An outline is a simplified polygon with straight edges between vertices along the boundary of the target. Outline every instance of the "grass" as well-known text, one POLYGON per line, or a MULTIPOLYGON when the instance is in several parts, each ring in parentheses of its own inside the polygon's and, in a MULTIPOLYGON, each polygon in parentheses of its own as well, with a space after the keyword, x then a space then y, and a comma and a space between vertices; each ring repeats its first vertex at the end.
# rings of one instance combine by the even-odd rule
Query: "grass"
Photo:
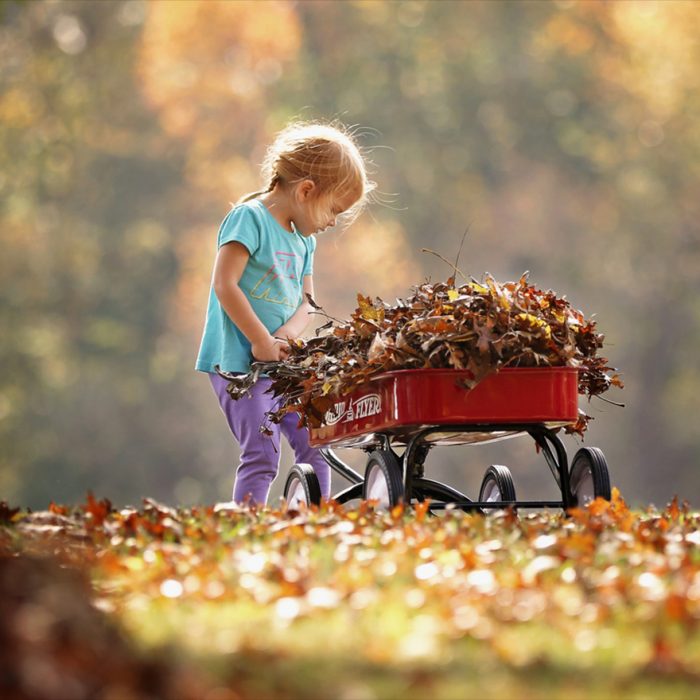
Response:
POLYGON ((599 500, 568 515, 498 512, 486 517, 453 511, 437 519, 422 509, 376 513, 367 503, 349 512, 332 503, 305 512, 265 509, 170 508, 146 499, 141 508, 114 510, 108 501, 91 498, 79 508, 53 506, 46 514, 0 509, 0 552, 15 560, 46 556, 85 577, 89 608, 119 630, 130 648, 134 664, 150 659, 186 674, 179 690, 183 697, 345 699, 349 700, 487 698, 694 698, 700 685, 700 556, 699 515, 674 501, 663 511, 632 512, 616 491, 611 502, 599 500))

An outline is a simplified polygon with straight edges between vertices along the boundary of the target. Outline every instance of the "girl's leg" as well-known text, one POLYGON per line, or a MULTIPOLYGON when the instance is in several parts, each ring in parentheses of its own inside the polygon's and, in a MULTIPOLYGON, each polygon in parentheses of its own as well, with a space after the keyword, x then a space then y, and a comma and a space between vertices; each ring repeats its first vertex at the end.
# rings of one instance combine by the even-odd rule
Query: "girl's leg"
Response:
POLYGON ((298 428, 299 415, 295 413, 286 414, 280 424, 281 430, 295 453, 295 459, 297 463, 307 463, 311 465, 315 472, 319 482, 322 497, 326 499, 330 498, 331 484, 331 476, 330 467, 321 454, 320 450, 309 445, 309 432, 306 427, 298 428))
POLYGON ((260 378, 251 389, 250 395, 236 401, 232 400, 226 391, 227 380, 212 372, 210 380, 230 428, 240 447, 240 463, 237 470, 233 491, 233 500, 241 504, 248 495, 251 501, 261 505, 266 504, 271 483, 277 474, 279 463, 279 449, 280 441, 279 426, 269 423, 264 414, 272 409, 273 399, 271 394, 264 394, 270 384, 270 379, 260 378), (260 432, 260 427, 264 424, 271 429, 273 435, 265 435, 260 432))

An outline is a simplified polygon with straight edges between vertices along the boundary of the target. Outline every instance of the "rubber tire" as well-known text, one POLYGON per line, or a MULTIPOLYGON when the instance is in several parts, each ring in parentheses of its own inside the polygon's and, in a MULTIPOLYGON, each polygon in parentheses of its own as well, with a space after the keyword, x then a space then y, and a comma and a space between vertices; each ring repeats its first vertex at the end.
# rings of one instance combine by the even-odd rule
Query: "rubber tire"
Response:
POLYGON ((571 494, 576 505, 582 506, 586 504, 586 495, 590 501, 600 496, 606 500, 611 500, 611 486, 608 466, 602 450, 596 447, 586 447, 578 450, 571 463, 569 478, 571 494), (577 490, 582 484, 582 479, 586 478, 587 473, 590 474, 593 488, 593 494, 584 494, 582 500, 577 490))
POLYGON ((378 510, 391 509, 403 502, 405 490, 403 480, 403 472, 399 462, 392 452, 381 450, 375 450, 370 454, 365 471, 362 493, 363 500, 370 498, 371 477, 378 469, 381 473, 386 486, 387 498, 386 502, 380 502, 377 507, 378 510))
POLYGON ((499 492, 500 498, 493 502, 508 501, 516 501, 516 494, 512 475, 508 467, 501 465, 490 465, 486 471, 483 477, 479 493, 479 501, 484 501, 487 487, 490 482, 495 482, 499 492))
MULTIPOLYGON (((295 465, 290 469, 285 483, 284 492, 284 497, 289 507, 289 496, 293 489, 295 482, 299 482, 302 488, 306 505, 320 505, 321 501, 321 490, 317 475, 310 464, 301 463, 295 465)), ((290 507, 297 507, 295 505, 290 507)))

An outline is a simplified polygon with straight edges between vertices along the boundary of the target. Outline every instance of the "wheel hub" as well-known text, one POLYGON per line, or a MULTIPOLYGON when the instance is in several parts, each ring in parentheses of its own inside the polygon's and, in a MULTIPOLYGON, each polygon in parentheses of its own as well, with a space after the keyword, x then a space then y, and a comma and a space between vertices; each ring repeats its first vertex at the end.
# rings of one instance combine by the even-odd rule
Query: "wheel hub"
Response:
POLYGON ((292 483, 289 489, 287 499, 288 508, 297 508, 302 505, 308 505, 303 486, 299 480, 295 479, 292 483))
POLYGON ((377 467, 372 469, 367 480, 367 498, 373 500, 379 501, 379 507, 386 510, 389 506, 389 490, 387 482, 381 469, 377 467))
POLYGON ((483 501, 490 502, 499 502, 503 500, 500 490, 498 486, 494 481, 490 481, 486 486, 484 490, 483 501))

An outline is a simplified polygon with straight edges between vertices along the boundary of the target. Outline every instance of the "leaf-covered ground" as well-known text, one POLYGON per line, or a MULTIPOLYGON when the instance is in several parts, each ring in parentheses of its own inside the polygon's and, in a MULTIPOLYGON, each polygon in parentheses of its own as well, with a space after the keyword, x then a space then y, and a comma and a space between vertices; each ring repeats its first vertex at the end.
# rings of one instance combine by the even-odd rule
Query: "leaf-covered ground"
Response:
POLYGON ((598 499, 584 510, 564 514, 498 512, 486 517, 453 510, 434 518, 423 509, 379 514, 365 504, 347 512, 333 503, 307 511, 196 508, 176 510, 146 499, 140 508, 113 509, 107 500, 33 513, 0 506, 0 696, 10 698, 318 698, 521 698, 696 697, 700 683, 700 515, 673 502, 663 511, 631 512, 616 490, 610 503, 598 499))

